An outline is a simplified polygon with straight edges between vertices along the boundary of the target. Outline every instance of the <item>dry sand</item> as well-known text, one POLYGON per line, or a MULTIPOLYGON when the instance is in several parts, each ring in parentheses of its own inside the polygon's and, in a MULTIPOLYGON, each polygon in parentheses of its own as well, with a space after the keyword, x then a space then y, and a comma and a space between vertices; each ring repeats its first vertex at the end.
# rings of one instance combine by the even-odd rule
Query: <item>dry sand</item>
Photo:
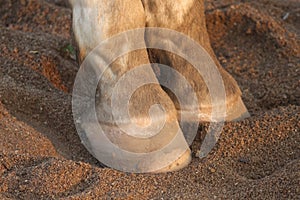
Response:
MULTIPOLYGON (((222 199, 300 199, 300 55, 300 2, 296 0, 262 0, 258 1, 242 0, 210 0, 206 2, 207 24, 213 47, 223 66, 235 77, 243 92, 243 98, 252 116, 241 122, 226 123, 220 140, 208 157, 201 159, 194 157, 192 163, 186 168, 177 172, 156 175, 123 173, 104 167, 89 154, 80 142, 73 124, 71 105, 71 94, 73 82, 78 68, 72 54, 68 53, 67 47, 71 42, 71 10, 67 8, 64 0, 0 0, 0 144, 0 199, 222 199)), ((199 134, 192 147, 195 152, 206 130, 206 124, 199 127, 199 134)))

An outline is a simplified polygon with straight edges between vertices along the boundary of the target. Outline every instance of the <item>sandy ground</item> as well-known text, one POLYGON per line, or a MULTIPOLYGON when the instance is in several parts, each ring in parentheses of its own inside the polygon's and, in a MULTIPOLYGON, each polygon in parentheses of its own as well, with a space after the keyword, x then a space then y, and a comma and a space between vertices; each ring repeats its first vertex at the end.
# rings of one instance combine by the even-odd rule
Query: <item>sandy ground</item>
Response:
MULTIPOLYGON (((192 163, 186 168, 177 172, 156 175, 146 174, 130 174, 117 171, 104 167, 88 153, 80 142, 73 123, 71 107, 71 94, 73 82, 78 68, 70 47, 71 41, 71 10, 67 8, 64 0, 0 0, 0 153, 0 199, 222 199, 300 199, 300 55, 300 2, 296 0, 262 0, 258 1, 242 0, 210 0, 206 2, 207 24, 213 47, 221 63, 235 77, 243 92, 243 98, 252 116, 241 122, 226 123, 220 140, 208 157, 201 159, 194 157, 192 163)), ((206 124, 199 127, 199 134, 192 147, 195 152, 206 130, 206 124)))

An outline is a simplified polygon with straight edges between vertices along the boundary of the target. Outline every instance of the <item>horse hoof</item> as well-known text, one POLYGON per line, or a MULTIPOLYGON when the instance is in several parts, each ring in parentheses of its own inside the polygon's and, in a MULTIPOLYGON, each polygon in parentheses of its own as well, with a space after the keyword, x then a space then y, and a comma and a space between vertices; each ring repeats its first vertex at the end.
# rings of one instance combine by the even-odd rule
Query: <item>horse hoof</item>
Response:
MULTIPOLYGON (((188 166, 192 159, 191 154, 191 153, 190 149, 188 149, 176 160, 169 165, 158 170, 153 172, 154 173, 161 173, 168 172, 177 171, 186 167, 187 166, 188 166)), ((168 155, 169 154, 165 155, 168 156, 168 155)))

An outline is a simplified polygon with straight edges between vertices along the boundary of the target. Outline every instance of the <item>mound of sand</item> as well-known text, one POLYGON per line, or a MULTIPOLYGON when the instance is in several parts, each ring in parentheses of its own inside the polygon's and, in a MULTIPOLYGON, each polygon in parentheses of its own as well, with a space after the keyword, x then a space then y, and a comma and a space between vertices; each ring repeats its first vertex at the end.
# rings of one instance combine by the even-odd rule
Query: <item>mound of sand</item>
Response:
MULTIPOLYGON (((64 0, 0 0, 0 112, 0 199, 101 199, 105 198, 138 199, 176 199, 300 199, 300 52, 300 3, 296 0, 263 0, 259 1, 243 0, 207 0, 206 5, 207 24, 214 50, 222 64, 235 78, 243 91, 243 99, 252 116, 241 122, 226 123, 220 140, 208 157, 201 159, 194 157, 192 163, 186 168, 178 172, 155 175, 123 173, 104 167, 89 154, 80 142, 73 123, 71 107, 71 94, 73 82, 78 68, 71 47, 71 10, 67 8, 64 0)), ((204 123, 199 129, 199 134, 192 147, 195 153, 207 127, 204 123)))

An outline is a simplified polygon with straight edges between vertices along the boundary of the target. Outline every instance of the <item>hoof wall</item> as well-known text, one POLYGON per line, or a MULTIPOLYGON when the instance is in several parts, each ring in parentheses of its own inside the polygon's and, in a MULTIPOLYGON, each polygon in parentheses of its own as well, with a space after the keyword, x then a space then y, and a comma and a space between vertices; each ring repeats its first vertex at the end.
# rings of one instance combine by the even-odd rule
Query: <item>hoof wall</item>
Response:
MULTIPOLYGON (((189 149, 185 151, 179 158, 169 165, 163 168, 153 172, 154 173, 161 173, 168 172, 177 171, 187 166, 191 161, 192 160, 191 153, 190 149, 189 149)), ((166 156, 168 156, 167 154, 166 156)))

